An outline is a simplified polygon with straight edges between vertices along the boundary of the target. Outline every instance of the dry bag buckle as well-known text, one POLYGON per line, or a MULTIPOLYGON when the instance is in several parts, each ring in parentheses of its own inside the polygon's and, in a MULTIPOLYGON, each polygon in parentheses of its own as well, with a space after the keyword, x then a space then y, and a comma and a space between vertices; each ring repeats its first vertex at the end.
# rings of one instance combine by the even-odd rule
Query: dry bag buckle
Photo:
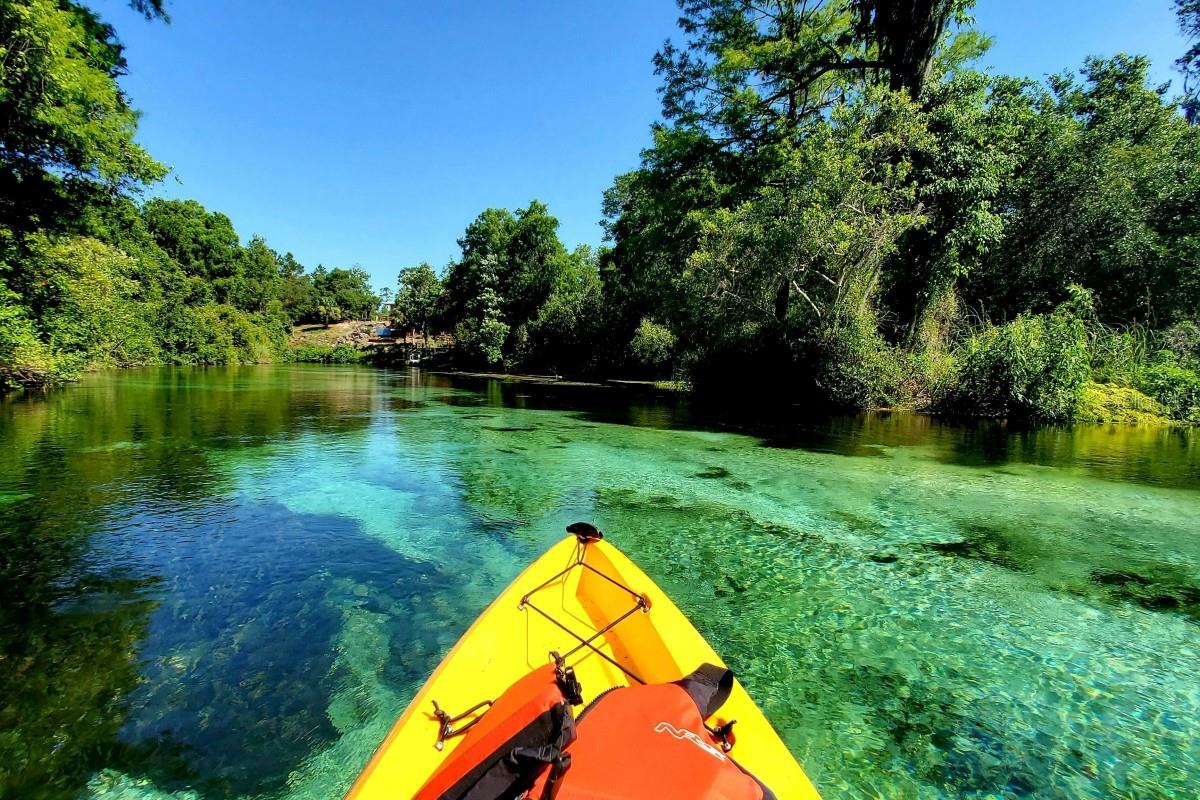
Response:
POLYGON ((551 651, 550 655, 554 661, 556 681, 566 700, 573 706, 577 706, 583 704, 582 688, 573 668, 565 665, 565 658, 555 651, 551 651))
POLYGON ((473 706, 460 714, 452 716, 439 707, 437 700, 433 700, 434 715, 439 722, 438 738, 435 747, 439 751, 443 749, 445 740, 461 734, 472 727, 482 718, 482 713, 476 716, 468 722, 460 727, 454 728, 454 724, 473 714, 481 708, 490 707, 494 702, 490 700, 485 700, 473 706))

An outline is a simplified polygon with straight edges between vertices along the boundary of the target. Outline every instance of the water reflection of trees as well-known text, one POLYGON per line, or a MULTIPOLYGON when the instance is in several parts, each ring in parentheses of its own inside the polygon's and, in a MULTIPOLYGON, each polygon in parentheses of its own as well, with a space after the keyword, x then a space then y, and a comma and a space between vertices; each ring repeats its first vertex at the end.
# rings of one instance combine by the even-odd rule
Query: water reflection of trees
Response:
POLYGON ((1179 488, 1200 488, 1200 440, 1193 429, 1146 426, 1108 425, 1050 426, 1031 427, 1010 426, 1000 422, 976 422, 946 428, 940 438, 949 445, 939 455, 949 463, 990 466, 1018 463, 1080 469, 1097 478, 1119 481, 1129 481, 1179 488))
POLYGON ((202 504, 230 480, 212 458, 212 450, 242 448, 313 433, 351 433, 365 428, 371 411, 386 401, 376 372, 333 369, 315 378, 304 370, 233 369, 152 370, 91 376, 79 387, 0 402, 0 596, 0 797, 74 797, 90 773, 134 753, 118 737, 130 713, 125 700, 140 682, 139 650, 161 599, 152 559, 121 559, 91 546, 98 533, 117 537, 130 518, 148 508, 202 504))

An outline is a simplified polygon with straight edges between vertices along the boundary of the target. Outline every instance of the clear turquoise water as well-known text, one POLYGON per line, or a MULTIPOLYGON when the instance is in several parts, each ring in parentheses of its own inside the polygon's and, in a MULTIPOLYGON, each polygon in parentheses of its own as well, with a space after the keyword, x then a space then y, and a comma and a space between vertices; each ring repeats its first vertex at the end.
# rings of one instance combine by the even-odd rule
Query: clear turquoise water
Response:
POLYGON ((723 419, 674 401, 590 390, 544 389, 354 368, 283 366, 108 372, 44 397, 0 400, 0 797, 331 798, 344 791, 420 683, 471 620, 515 574, 577 519, 593 520, 671 594, 739 674, 827 798, 1160 798, 1197 796, 1200 780, 1200 440, 1186 432, 1093 427, 1015 431, 993 424, 949 425, 911 414, 776 422, 730 413, 723 419))

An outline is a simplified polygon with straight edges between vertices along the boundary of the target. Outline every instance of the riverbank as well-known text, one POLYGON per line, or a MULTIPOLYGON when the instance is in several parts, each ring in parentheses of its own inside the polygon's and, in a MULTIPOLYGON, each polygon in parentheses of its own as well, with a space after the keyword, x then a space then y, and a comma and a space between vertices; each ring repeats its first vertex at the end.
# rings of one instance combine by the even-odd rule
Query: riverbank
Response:
POLYGON ((468 378, 498 380, 508 383, 547 385, 567 387, 614 388, 651 390, 681 394, 689 393, 689 387, 681 381, 602 378, 594 381, 571 379, 556 375, 546 375, 438 369, 429 371, 434 374, 468 378))
MULTIPOLYGON (((337 365, 357 364, 390 368, 402 366, 388 350, 373 348, 365 343, 365 332, 382 323, 352 321, 326 326, 317 325, 299 326, 293 330, 289 348, 277 359, 243 363, 251 364, 302 363, 337 365)), ((1164 405, 1132 387, 1088 382, 1083 388, 1076 415, 1066 424, 1177 428, 1195 427, 1196 423, 1172 418, 1164 405)), ((506 384, 577 389, 612 389, 694 396, 692 388, 683 381, 612 378, 581 379, 555 375, 451 369, 439 364, 439 368, 423 370, 431 374, 457 378, 502 382, 506 384)), ((0 397, 8 391, 37 390, 78 381, 81 374, 123 367, 88 368, 69 376, 30 370, 5 373, 6 382, 0 385, 0 397)), ((931 407, 899 405, 893 407, 866 410, 916 413, 944 419, 997 419, 995 414, 957 412, 948 414, 931 407)), ((696 399, 739 406, 743 401, 732 395, 717 397, 702 395, 696 399)), ((840 409, 824 406, 825 413, 837 413, 840 409)), ((155 365, 139 364, 125 368, 137 368, 155 365)))
MULTIPOLYGON (((1189 427, 1188 423, 1171 418, 1163 405, 1134 388, 1090 382, 1084 386, 1079 408, 1069 424, 1120 425, 1161 427, 1189 427)), ((682 395, 691 393, 691 387, 680 381, 601 378, 594 380, 576 380, 553 375, 440 369, 429 371, 434 374, 458 377, 501 381, 505 383, 547 386, 626 389, 663 392, 682 395)), ((917 413, 939 418, 994 419, 995 415, 979 414, 940 414, 936 409, 914 405, 874 409, 872 411, 917 413)))

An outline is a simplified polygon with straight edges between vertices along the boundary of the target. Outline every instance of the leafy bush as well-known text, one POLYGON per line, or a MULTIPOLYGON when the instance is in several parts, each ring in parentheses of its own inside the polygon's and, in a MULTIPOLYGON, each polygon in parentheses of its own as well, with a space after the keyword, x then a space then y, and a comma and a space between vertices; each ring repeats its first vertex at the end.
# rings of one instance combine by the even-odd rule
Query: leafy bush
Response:
POLYGON ((920 406, 930 406, 943 396, 953 381, 955 373, 954 343, 963 324, 962 315, 959 299, 953 290, 945 289, 935 294, 918 319, 913 335, 912 348, 912 372, 906 394, 912 396, 920 406))
POLYGON ((37 335, 36 327, 23 308, 15 302, 19 297, 8 291, 0 281, 0 391, 19 386, 31 377, 37 375, 52 377, 53 367, 52 360, 48 351, 37 335))
POLYGON ((1197 393, 1200 368, 1200 328, 1193 322, 1183 321, 1160 333, 1149 332, 1137 325, 1120 331, 1103 328, 1093 335, 1092 367, 1094 380, 1134 387, 1162 404, 1165 413, 1178 420, 1200 420, 1200 400, 1197 393))
POLYGON ((1200 370, 1200 326, 1191 321, 1185 321, 1176 324, 1162 333, 1162 348, 1171 352, 1180 366, 1193 370, 1200 370))
POLYGON ((365 352, 349 344, 342 344, 330 347, 322 345, 306 344, 292 347, 288 354, 288 360, 294 362, 311 363, 342 364, 357 363, 365 358, 365 352))
POLYGON ((34 288, 26 294, 33 306, 40 311, 42 333, 52 353, 73 357, 82 364, 128 366, 144 364, 159 359, 159 349, 144 303, 136 301, 137 283, 128 276, 137 270, 134 260, 114 247, 89 237, 72 237, 55 240, 39 234, 30 238, 30 253, 27 265, 34 288))
POLYGON ((514 354, 520 363, 540 369, 548 368, 571 374, 587 372, 597 360, 598 341, 602 338, 604 313, 600 282, 594 274, 589 274, 554 290, 527 326, 519 326, 514 333, 514 354), (527 335, 523 349, 518 338, 524 329, 527 335))
POLYGON ((1152 350, 1151 334, 1139 325, 1123 329, 1115 329, 1097 325, 1093 330, 1090 342, 1092 378, 1097 382, 1132 386, 1145 365, 1152 350))
POLYGON ((481 320, 470 320, 459 323, 456 329, 455 337, 457 349, 471 361, 489 366, 501 364, 503 360, 503 346, 509 332, 509 326, 493 315, 489 315, 481 320))
POLYGON ((1050 315, 1022 315, 1006 325, 986 327, 967 339, 958 355, 958 368, 955 382, 942 404, 948 409, 990 415, 1057 421, 1067 420, 1073 416, 1090 373, 1087 328, 1071 306, 1063 306, 1050 315))
POLYGON ((1169 351, 1163 351, 1156 362, 1144 369, 1139 376, 1138 386, 1141 390, 1161 403, 1175 419, 1200 424, 1200 374, 1175 362, 1169 351))
POLYGON ((676 344, 676 338, 668 328, 648 318, 643 318, 635 332, 629 347, 631 355, 637 364, 649 370, 662 370, 670 363, 676 344))
POLYGON ((823 332, 819 346, 821 351, 816 380, 829 400, 840 406, 865 409, 893 406, 901 402, 908 358, 902 351, 886 342, 879 333, 875 315, 868 310, 847 315, 846 319, 828 327, 823 332))
POLYGON ((1074 418, 1076 421, 1094 423, 1111 423, 1145 425, 1171 424, 1167 409, 1157 401, 1135 388, 1111 384, 1089 382, 1084 386, 1074 418))
POLYGON ((225 304, 207 304, 193 307, 177 303, 161 306, 157 318, 165 360, 178 364, 225 364, 270 362, 283 351, 277 332, 256 315, 251 315, 225 304))

